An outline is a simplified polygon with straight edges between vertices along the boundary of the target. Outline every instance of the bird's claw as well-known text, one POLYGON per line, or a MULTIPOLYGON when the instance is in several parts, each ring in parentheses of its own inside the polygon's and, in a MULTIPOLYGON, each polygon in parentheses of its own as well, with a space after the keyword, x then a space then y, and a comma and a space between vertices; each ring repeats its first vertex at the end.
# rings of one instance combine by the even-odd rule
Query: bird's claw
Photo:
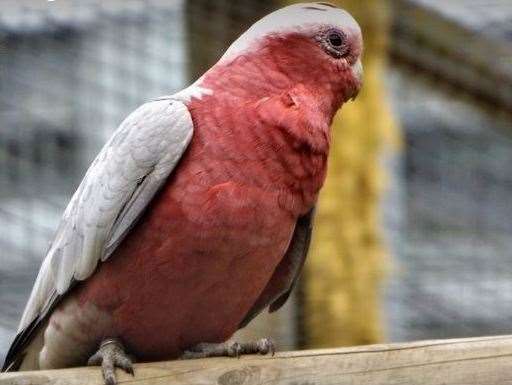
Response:
POLYGON ((272 340, 268 338, 263 338, 256 341, 250 342, 230 342, 217 344, 211 343, 200 343, 189 350, 185 351, 181 358, 184 359, 203 358, 212 357, 219 357, 223 356, 239 358, 241 355, 250 354, 260 354, 265 355, 269 353, 274 357, 275 351, 275 346, 272 340))
POLYGON ((243 349, 241 344, 237 342, 231 342, 233 343, 228 343, 226 349, 227 356, 239 358, 243 353, 243 349))
POLYGON ((115 367, 119 367, 129 374, 134 375, 134 370, 131 358, 127 355, 121 342, 116 339, 111 338, 103 341, 100 346, 97 352, 89 358, 88 365, 93 366, 97 366, 101 365, 103 377, 106 385, 115 385, 117 382, 115 374, 115 367))
POLYGON ((257 348, 257 352, 260 354, 265 355, 269 353, 271 353, 271 357, 275 355, 275 345, 271 339, 267 338, 263 338, 257 341, 256 340, 257 348))

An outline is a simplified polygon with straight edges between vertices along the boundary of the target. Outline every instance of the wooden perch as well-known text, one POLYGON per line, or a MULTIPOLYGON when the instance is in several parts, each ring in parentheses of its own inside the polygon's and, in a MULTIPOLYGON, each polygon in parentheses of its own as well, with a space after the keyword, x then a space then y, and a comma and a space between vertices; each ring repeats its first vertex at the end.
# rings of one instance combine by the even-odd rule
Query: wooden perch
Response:
MULTIPOLYGON (((502 385, 512 383, 512 336, 505 336, 426 341, 407 343, 374 345, 349 348, 278 353, 275 357, 249 356, 239 358, 219 358, 137 364, 135 378, 118 371, 119 383, 147 385, 174 384, 211 384, 228 385, 245 384, 249 385, 268 384, 307 385, 347 384, 382 385, 502 385)), ((99 368, 90 367, 55 370, 0 374, 0 385, 50 385, 54 384, 83 385, 103 384, 99 368)))

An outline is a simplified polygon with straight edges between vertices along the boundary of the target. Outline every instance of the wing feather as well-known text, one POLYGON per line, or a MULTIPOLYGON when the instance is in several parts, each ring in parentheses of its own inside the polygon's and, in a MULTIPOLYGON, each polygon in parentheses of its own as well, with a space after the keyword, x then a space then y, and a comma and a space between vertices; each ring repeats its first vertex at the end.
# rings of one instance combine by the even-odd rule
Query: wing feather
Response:
POLYGON ((283 258, 276 268, 271 278, 265 288, 256 302, 244 318, 238 328, 243 328, 255 317, 268 306, 269 312, 273 312, 277 310, 285 304, 298 280, 307 256, 309 249, 312 231, 312 224, 314 216, 314 208, 303 216, 298 218, 291 241, 283 258))
MULTIPOLYGON (((175 167, 190 142, 193 132, 193 123, 187 107, 181 101, 166 99, 161 99, 142 105, 125 119, 92 163, 85 176, 66 208, 53 241, 41 267, 18 329, 19 337, 27 329, 34 329, 38 319, 43 319, 58 298, 62 297, 74 282, 87 279, 94 271, 99 261, 103 261, 108 258, 133 226, 160 187, 175 167)), ((11 356, 19 350, 14 343, 9 354, 11 356)), ((20 339, 25 340, 30 336, 20 339)))

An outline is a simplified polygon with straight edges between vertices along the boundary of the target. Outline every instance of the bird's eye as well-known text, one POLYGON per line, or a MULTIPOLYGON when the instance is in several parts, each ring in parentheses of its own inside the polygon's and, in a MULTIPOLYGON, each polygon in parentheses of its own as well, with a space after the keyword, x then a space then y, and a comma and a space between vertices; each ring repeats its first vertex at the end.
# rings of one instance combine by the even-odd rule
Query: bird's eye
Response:
POLYGON ((348 54, 349 48, 349 44, 347 44, 347 39, 344 33, 336 29, 332 29, 325 32, 321 35, 319 39, 321 42, 323 47, 327 53, 333 57, 338 59, 344 57, 348 54))
POLYGON ((343 38, 340 33, 336 32, 330 32, 327 38, 329 42, 333 47, 338 48, 342 46, 343 44, 343 38))

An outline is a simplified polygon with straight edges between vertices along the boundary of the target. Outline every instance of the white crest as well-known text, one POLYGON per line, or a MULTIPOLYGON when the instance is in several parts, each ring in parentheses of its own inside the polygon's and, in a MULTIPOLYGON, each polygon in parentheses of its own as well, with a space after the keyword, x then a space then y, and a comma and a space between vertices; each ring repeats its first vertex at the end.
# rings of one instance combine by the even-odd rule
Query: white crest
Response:
MULTIPOLYGON (((344 30, 350 30, 360 34, 361 32, 359 25, 351 15, 344 10, 325 3, 316 3, 298 3, 282 8, 267 15, 255 23, 234 42, 231 45, 220 59, 219 64, 235 58, 248 49, 255 43, 262 38, 270 34, 277 33, 283 33, 295 31, 303 31, 316 26, 320 26, 343 27, 344 30)), ((203 76, 191 85, 183 90, 173 95, 165 98, 177 99, 186 103, 193 99, 200 99, 205 95, 211 95, 214 91, 202 86, 203 76)), ((359 66, 355 69, 356 75, 361 76, 362 68, 359 61, 359 66)))
POLYGON ((255 23, 232 44, 221 58, 221 62, 229 60, 236 57, 242 52, 248 49, 254 43, 263 37, 273 33, 279 33, 304 30, 310 27, 322 25, 337 27, 355 31, 360 34, 360 28, 358 24, 350 14, 344 10, 324 3, 298 3, 282 8, 267 15, 255 23))

